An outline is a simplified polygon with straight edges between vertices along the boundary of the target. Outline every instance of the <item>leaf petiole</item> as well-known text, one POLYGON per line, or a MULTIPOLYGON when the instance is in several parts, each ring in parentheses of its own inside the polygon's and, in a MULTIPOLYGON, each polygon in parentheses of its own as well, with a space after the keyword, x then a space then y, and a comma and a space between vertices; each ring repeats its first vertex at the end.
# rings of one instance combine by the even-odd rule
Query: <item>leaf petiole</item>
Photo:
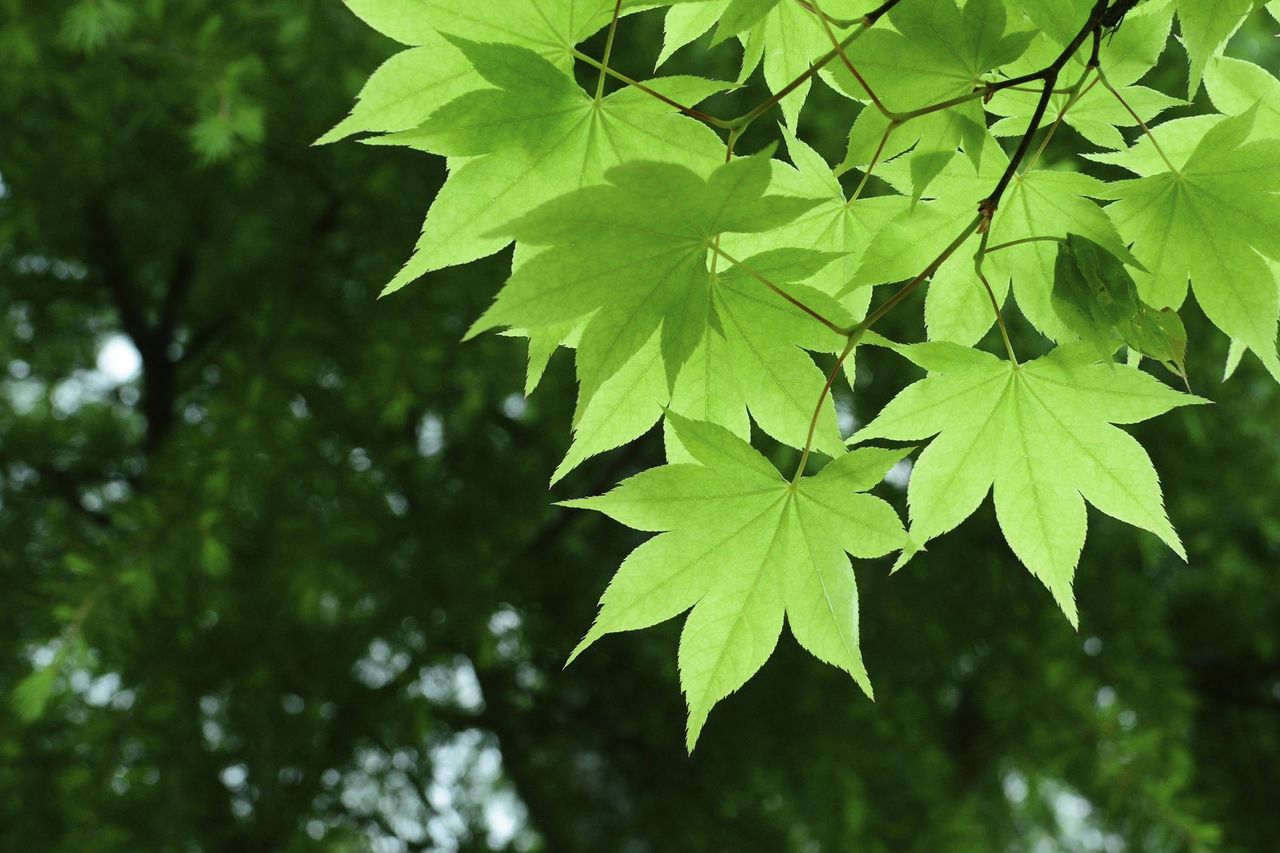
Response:
POLYGON ((601 71, 605 75, 611 77, 664 103, 685 115, 721 129, 732 130, 732 123, 680 103, 650 87, 609 67, 600 61, 574 48, 573 53, 574 57, 601 71))
POLYGON ((817 320, 829 329, 839 335, 846 336, 850 334, 852 330, 838 324, 784 290, 755 269, 731 256, 719 247, 719 237, 709 245, 715 256, 723 257, 729 263, 742 271, 800 310, 817 320))
POLYGON ((622 0, 615 0, 614 6, 603 53, 596 91, 595 100, 600 101, 603 97, 605 81, 608 75, 608 68, 616 33, 621 8, 622 0))
POLYGON ((835 47, 816 60, 808 69, 750 111, 728 123, 731 131, 730 144, 730 154, 737 137, 758 118, 767 112, 824 68, 846 48, 853 43, 902 0, 887 0, 878 7, 865 15, 857 24, 856 29, 844 38, 837 42, 835 47), (736 136, 731 132, 736 129, 736 136))
POLYGON ((1141 118, 1123 96, 1106 77, 1100 66, 1097 70, 1099 80, 1103 85, 1120 103, 1137 123, 1145 135, 1152 143, 1158 154, 1174 175, 1181 176, 1180 170, 1175 167, 1145 121, 1141 118))
POLYGON ((993 289, 983 270, 983 263, 986 255, 990 251, 987 247, 990 236, 990 230, 982 232, 979 248, 974 256, 974 268, 977 276, 987 294, 993 310, 997 324, 1011 364, 1016 368, 1019 363, 1010 339, 1001 310, 993 289))

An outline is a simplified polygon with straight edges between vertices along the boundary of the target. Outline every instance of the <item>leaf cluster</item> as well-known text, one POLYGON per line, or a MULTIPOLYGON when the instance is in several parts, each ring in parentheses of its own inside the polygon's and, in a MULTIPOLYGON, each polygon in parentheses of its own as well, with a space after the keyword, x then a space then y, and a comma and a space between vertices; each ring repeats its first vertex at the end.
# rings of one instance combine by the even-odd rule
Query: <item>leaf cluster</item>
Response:
POLYGON ((346 0, 356 15, 407 47, 374 73, 350 115, 319 141, 370 132, 370 144, 404 146, 445 158, 450 177, 432 203, 413 256, 386 289, 514 247, 510 277, 469 334, 499 328, 529 341, 528 392, 533 392, 557 348, 573 349, 579 386, 572 441, 553 481, 591 457, 635 440, 662 421, 668 464, 628 479, 606 496, 571 502, 656 534, 624 561, 579 652, 604 634, 649 626, 689 610, 678 653, 692 748, 713 705, 742 685, 771 655, 785 620, 801 645, 872 692, 859 649, 857 592, 850 560, 901 552, 896 568, 971 516, 991 493, 999 526, 1012 551, 1077 624, 1073 579, 1085 540, 1087 505, 1155 535, 1185 560, 1149 456, 1123 426, 1204 400, 1172 389, 1141 368, 1150 359, 1185 382, 1192 351, 1179 313, 1190 296, 1234 347, 1228 374, 1248 350, 1280 381, 1276 338, 1280 307, 1280 81, 1257 65, 1222 55, 1230 36, 1263 5, 1253 0, 888 1, 867 10, 848 0, 691 0, 659 4, 611 0, 508 0, 479 6, 459 0, 346 0), (657 6, 666 10, 658 67, 709 31, 708 50, 740 50, 734 79, 627 74, 610 64, 614 39, 657 6), (836 397, 856 391, 855 350, 871 343, 897 354, 926 372, 851 437, 843 434, 836 397), (818 82, 849 103, 845 158, 833 165, 806 142, 808 95, 818 82), (923 289, 924 342, 896 345, 872 329, 923 289), (1186 52, 1187 98, 1142 85, 1168 50, 1186 52), (891 468, 910 464, 907 526, 883 500, 867 495, 891 468), (780 119, 777 143, 758 152, 739 151, 747 129, 780 119), (751 93, 762 77, 760 99, 738 116, 713 114, 724 92, 751 93), (1213 110, 1157 123, 1158 116, 1195 98, 1204 86, 1213 110), (1093 151, 1065 160, 1054 144, 1073 132, 1093 151), (752 423, 777 448, 768 458, 753 447, 752 423), (929 442, 911 464, 900 443, 929 442))

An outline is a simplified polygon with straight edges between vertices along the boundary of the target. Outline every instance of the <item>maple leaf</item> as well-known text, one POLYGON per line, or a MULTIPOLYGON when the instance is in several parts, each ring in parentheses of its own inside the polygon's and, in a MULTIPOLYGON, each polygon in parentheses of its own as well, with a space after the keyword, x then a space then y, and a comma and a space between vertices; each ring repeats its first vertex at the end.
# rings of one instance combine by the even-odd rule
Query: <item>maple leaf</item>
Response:
POLYGON ((818 658, 847 671, 869 696, 873 694, 859 648, 857 591, 848 555, 873 559, 903 546, 902 524, 888 503, 866 494, 907 451, 863 449, 842 456, 814 476, 790 483, 750 445, 723 428, 673 415, 668 418, 694 462, 667 465, 635 475, 604 496, 564 502, 569 506, 599 511, 637 530, 661 532, 628 555, 602 597, 599 615, 569 661, 605 634, 650 627, 692 608, 682 633, 679 652, 680 678, 689 705, 688 748, 692 750, 713 706, 743 685, 773 653, 785 619, 799 643, 818 658))
MULTIPOLYGON (((1178 308, 1187 297, 1188 281, 1204 313, 1220 329, 1255 352, 1279 381, 1280 361, 1276 351, 1277 324, 1280 317, 1280 294, 1274 272, 1265 259, 1280 261, 1280 246, 1275 239, 1280 223, 1280 139, 1249 140, 1258 109, 1218 122, 1202 135, 1181 167, 1171 161, 1163 172, 1107 185, 1102 196, 1116 200, 1106 209, 1148 272, 1135 275, 1143 300, 1152 306, 1178 308)), ((1158 138, 1164 138, 1160 128, 1155 129, 1158 138)))
POLYGON ((1063 346, 1034 361, 1017 366, 980 351, 940 342, 895 348, 930 374, 902 391, 850 443, 860 443, 874 438, 913 441, 937 436, 919 456, 912 471, 908 492, 912 541, 920 544, 949 531, 971 515, 993 489, 997 520, 1013 552, 1048 589, 1073 625, 1079 622, 1071 584, 1087 531, 1085 501, 1108 515, 1154 533, 1185 560, 1185 552, 1166 515, 1157 474, 1142 446, 1113 424, 1137 423, 1178 407, 1206 401, 1173 390, 1135 368, 1099 364, 1088 346, 1063 346))
POLYGON ((1087 20, 1094 5, 1094 0, 1018 0, 1009 4, 1011 13, 1016 14, 1020 13, 1030 20, 1048 42, 1059 50, 1069 44, 1078 32, 1082 23, 1087 20))
MULTIPOLYGON (((940 2, 901 4, 888 13, 896 32, 872 30, 859 39, 850 55, 854 66, 887 108, 900 114, 974 91, 987 72, 1018 59, 1031 41, 1033 32, 1006 33, 1006 13, 1000 0, 971 0, 961 9, 949 0, 940 2)), ((977 99, 915 119, 893 131, 893 143, 898 150, 915 143, 911 159, 913 195, 918 197, 962 145, 976 164, 987 131, 982 105, 977 99)), ((877 139, 888 129, 888 119, 870 106, 859 115, 853 133, 877 139)), ((866 100, 870 95, 844 65, 835 65, 830 75, 838 87, 855 99, 866 100)))
MULTIPOLYGON (((820 324, 763 286, 743 268, 781 283, 809 281, 839 255, 796 249, 766 251, 717 275, 714 288, 714 309, 722 327, 733 381, 723 389, 707 388, 708 399, 728 395, 746 405, 756 423, 768 434, 791 447, 804 448, 826 377, 803 350, 832 353, 842 349, 848 338, 820 324)), ((834 298, 805 285, 786 284, 785 290, 836 323, 851 329, 855 321, 834 298)), ((813 442, 813 448, 830 456, 840 455, 842 447, 833 401, 828 396, 818 410, 813 442)))
POLYGON ((724 245, 735 253, 750 254, 783 247, 801 247, 836 254, 839 258, 806 283, 828 294, 850 296, 842 301, 848 310, 859 317, 865 312, 871 293, 871 288, 849 289, 866 252, 872 249, 880 233, 895 217, 908 211, 911 201, 901 194, 862 198, 851 204, 831 167, 814 149, 797 138, 791 130, 784 127, 783 133, 794 168, 775 160, 771 187, 781 194, 816 200, 815 206, 787 224, 766 232, 736 235, 725 238, 724 245))
POLYGON ((1255 0, 1215 0, 1211 3, 1200 0, 1179 0, 1176 4, 1182 39, 1188 55, 1189 65, 1189 80, 1188 97, 1193 98, 1199 88, 1205 66, 1213 56, 1217 54, 1253 10, 1262 4, 1255 0))
MULTIPOLYGON (((636 88, 625 88, 597 101, 581 89, 569 74, 526 48, 505 44, 478 43, 451 37, 489 87, 466 93, 437 110, 416 129, 374 138, 371 143, 402 145, 449 157, 449 177, 432 204, 413 258, 383 292, 393 292, 429 271, 481 258, 509 245, 510 237, 493 230, 572 188, 598 183, 608 168, 623 161, 642 159, 674 162, 705 171, 723 160, 723 142, 707 127, 636 88)), ((652 88, 692 104, 727 85, 695 78, 667 78, 650 82, 652 88)))
MULTIPOLYGON (((439 47, 441 35, 449 35, 475 41, 521 46, 532 50, 567 72, 572 67, 574 47, 608 24, 613 14, 615 0, 492 0, 480 5, 467 0, 342 0, 351 11, 379 32, 405 45, 439 47)), ((622 15, 645 8, 645 3, 623 0, 622 15)))
POLYGON ((432 25, 428 13, 427 5, 416 0, 342 0, 347 7, 370 26, 388 37, 407 45, 425 45, 438 38, 438 34, 432 25))
POLYGON ((449 36, 528 47, 565 72, 572 68, 574 46, 608 23, 612 13, 612 0, 507 0, 486 4, 486 13, 477 17, 474 3, 445 0, 343 0, 354 13, 383 34, 411 47, 391 57, 373 73, 362 89, 350 116, 320 138, 316 144, 327 144, 359 132, 391 132, 409 129, 426 120, 433 112, 463 94, 486 84, 449 36))
MULTIPOLYGON (((646 343, 593 391, 584 385, 573 421, 574 440, 552 477, 553 484, 586 458, 621 445, 645 433, 658 421, 669 400, 672 410, 722 425, 744 438, 748 438, 747 410, 765 433, 792 447, 803 447, 826 376, 801 349, 834 353, 847 339, 820 325, 738 267, 705 274, 712 297, 712 311, 706 319, 718 322, 720 328, 711 327, 680 370, 673 387, 669 385, 661 350, 661 331, 656 329, 646 343)), ((755 274, 765 276, 826 315, 850 326, 854 322, 833 299, 796 282, 809 279, 832 260, 832 255, 800 250, 779 250, 759 254, 740 262, 755 274)), ((827 399, 818 411, 813 448, 832 457, 843 453, 832 400, 827 399)), ((669 442, 670 458, 688 458, 677 443, 669 442)))
POLYGON ((1101 359, 1110 360, 1121 341, 1134 352, 1156 359, 1186 380, 1185 361, 1187 338, 1185 328, 1176 312, 1168 308, 1158 312, 1141 302, 1132 276, 1121 261, 1094 242, 1075 234, 1069 234, 1065 242, 1059 244, 1052 298, 1055 311, 1071 330, 1091 344, 1101 359))
POLYGON ((1220 113, 1230 116, 1239 115, 1257 107, 1254 126, 1251 138, 1280 138, 1280 80, 1258 65, 1244 60, 1227 57, 1219 57, 1210 61, 1205 70, 1204 82, 1211 100, 1220 113))
MULTIPOLYGON (((514 45, 529 48, 565 71, 572 67, 574 46, 609 24, 616 0, 488 0, 483 4, 465 0, 392 0, 393 5, 411 4, 425 12, 431 24, 440 32, 478 42, 514 45)), ((623 14, 642 4, 627 0, 623 5, 623 14)), ((362 0, 374 4, 380 0, 362 0)))
POLYGON ((588 400, 604 381, 632 357, 658 328, 661 332, 661 352, 669 386, 702 339, 711 322, 712 293, 707 259, 715 237, 723 233, 765 230, 787 223, 814 205, 811 200, 765 195, 771 173, 767 158, 756 155, 720 166, 705 179, 685 166, 654 162, 630 162, 607 171, 607 184, 576 190, 545 204, 503 229, 503 233, 531 246, 546 247, 516 267, 494 303, 468 334, 503 325, 529 329, 589 317, 578 345, 577 363, 582 396, 588 400))
POLYGON ((483 85, 484 81, 475 71, 463 52, 433 29, 426 27, 415 39, 419 44, 394 55, 375 71, 361 90, 350 115, 317 140, 318 145, 335 142, 357 133, 402 131, 417 126, 450 101, 483 85))
MULTIPOLYGON (((814 12, 792 1, 773 3, 767 1, 757 8, 765 11, 744 28, 730 24, 744 44, 743 66, 739 79, 744 80, 761 64, 766 85, 776 93, 806 72, 814 61, 832 49, 831 40, 814 12)), ((693 41, 719 22, 717 37, 726 27, 726 13, 731 8, 728 0, 677 3, 668 10, 664 24, 664 43, 656 64, 661 65, 678 49, 693 41)), ((788 126, 795 127, 811 87, 811 81, 806 80, 794 88, 779 104, 788 126)), ((832 17, 853 17, 866 11, 858 0, 826 0, 820 4, 823 12, 832 17)))
POLYGON ((779 5, 780 0, 730 0, 720 14, 715 34, 712 39, 712 45, 716 44, 753 26, 759 22, 779 5))

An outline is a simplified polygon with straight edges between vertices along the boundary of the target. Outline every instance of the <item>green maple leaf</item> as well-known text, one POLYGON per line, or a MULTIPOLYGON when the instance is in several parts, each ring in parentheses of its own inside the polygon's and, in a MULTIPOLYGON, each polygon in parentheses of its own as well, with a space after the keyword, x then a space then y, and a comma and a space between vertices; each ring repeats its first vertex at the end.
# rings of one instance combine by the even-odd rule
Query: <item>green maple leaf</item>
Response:
MULTIPOLYGON (((1107 210, 1149 274, 1135 275, 1144 301, 1156 307, 1178 308, 1186 298, 1188 279, 1199 305, 1217 327, 1255 352, 1272 373, 1280 380, 1280 362, 1276 350, 1277 321, 1280 316, 1280 296, 1274 272, 1265 259, 1280 261, 1280 194, 1280 140, 1266 139, 1249 141, 1257 112, 1256 108, 1239 116, 1220 121, 1204 133, 1178 171, 1166 171, 1108 185, 1104 194, 1115 201, 1107 210)), ((1163 126, 1154 132, 1163 141, 1163 126)))
MULTIPOLYGON (((783 132, 794 168, 775 160, 772 185, 779 193, 816 200, 817 205, 788 224, 766 232, 728 236, 723 244, 738 256, 784 247, 802 247, 835 254, 836 260, 805 281, 807 285, 839 299, 840 307, 853 317, 863 318, 868 310, 873 288, 851 286, 867 250, 875 246, 880 234, 895 217, 909 209, 910 201, 906 196, 890 195, 862 198, 851 204, 830 165, 813 149, 784 127, 783 132)), ((843 364, 851 385, 856 374, 855 358, 849 357, 843 364)))
MULTIPOLYGON (((762 51, 762 70, 765 81, 771 91, 777 92, 807 71, 812 63, 832 49, 831 39, 815 15, 794 1, 779 3, 757 26, 756 34, 762 51)), ((807 80, 781 100, 780 107, 787 125, 795 128, 811 87, 807 80)), ((866 11, 859 0, 824 0, 820 6, 827 15, 854 18, 866 11)))
POLYGON ((349 9, 370 26, 388 37, 407 45, 425 45, 439 37, 431 23, 427 4, 418 0, 343 0, 349 9))
MULTIPOLYGON (((664 22, 664 36, 663 45, 655 66, 661 66, 678 50, 704 34, 720 21, 731 0, 697 0, 699 1, 674 4, 667 12, 664 22)), ((742 34, 744 52, 737 80, 741 83, 746 81, 759 65, 763 55, 763 41, 757 28, 752 28, 742 34)))
POLYGON ((428 27, 418 34, 416 40, 419 44, 394 55, 375 71, 362 89, 350 115, 318 140, 316 144, 329 144, 356 133, 401 131, 417 126, 450 101, 483 85, 484 81, 475 71, 463 53, 447 39, 428 27))
MULTIPOLYGON (((872 84, 879 82, 884 88, 882 95, 897 110, 910 109, 972 91, 985 73, 1015 61, 1023 54, 1032 38, 1032 32, 1007 32, 1007 19, 1003 5, 995 0, 970 0, 962 9, 953 2, 899 5, 890 12, 889 18, 896 31, 876 30, 868 33, 856 43, 853 60, 872 84), (905 103, 891 102, 899 96, 905 103)), ((852 91, 860 93, 858 83, 838 72, 841 82, 852 91)))
MULTIPOLYGON (((986 73, 1018 59, 1031 41, 1033 32, 1006 33, 1006 12, 1000 0, 971 0, 961 9, 949 0, 940 2, 900 4, 888 15, 897 32, 871 30, 858 40, 849 54, 852 62, 888 110, 905 112, 974 91, 986 73)), ((909 121, 892 133, 895 146, 916 144, 911 160, 914 195, 919 195, 962 146, 975 162, 981 154, 986 125, 981 103, 977 100, 909 121)), ((868 94, 845 66, 836 64, 831 73, 836 85, 855 99, 867 100, 868 94)), ((885 117, 869 106, 859 117, 863 125, 854 132, 878 139, 889 125, 885 117)))
POLYGON ((572 440, 566 454, 553 472, 549 482, 553 485, 588 458, 631 442, 650 430, 658 420, 671 397, 663 364, 660 345, 660 333, 655 332, 630 359, 625 362, 591 394, 580 394, 572 423, 572 440))
POLYGON ((464 93, 485 86, 485 80, 447 36, 522 46, 535 51, 564 71, 571 69, 573 46, 607 24, 613 11, 610 0, 509 0, 486 4, 484 14, 477 16, 475 4, 446 0, 343 0, 353 12, 372 27, 411 48, 394 55, 375 71, 362 89, 351 115, 318 140, 318 144, 330 143, 359 132, 389 132, 407 130, 426 120, 433 112, 464 93))
MULTIPOLYGON (((820 324, 760 284, 742 269, 731 268, 715 276, 713 308, 722 328, 733 382, 724 389, 707 388, 707 399, 729 396, 745 404, 755 422, 768 434, 788 446, 804 447, 817 400, 821 398, 826 376, 803 350, 832 353, 842 349, 847 339, 820 324)), ((827 318, 848 329, 855 321, 835 299, 811 287, 790 282, 811 281, 839 255, 794 249, 766 251, 743 262, 745 266, 777 283, 786 283, 785 290, 827 318)), ((828 395, 819 409, 813 448, 830 456, 840 455, 842 446, 833 401, 828 395)))
POLYGON ((712 39, 712 45, 716 44, 753 26, 759 22, 779 4, 780 0, 730 0, 720 15, 716 31, 712 39))
MULTIPOLYGON (((738 268, 706 274, 714 308, 706 320, 715 322, 681 368, 673 387, 669 386, 660 344, 662 333, 657 329, 642 347, 594 390, 584 384, 573 421, 574 441, 552 477, 553 484, 586 458, 636 439, 656 424, 669 400, 672 410, 722 425, 744 438, 749 436, 745 415, 747 411, 765 433, 792 447, 803 447, 826 376, 801 348, 819 352, 835 352, 847 340, 819 324, 738 268)), ((829 317, 850 326, 854 322, 835 301, 812 288, 792 283, 811 278, 834 258, 830 255, 800 250, 782 250, 758 254, 741 262, 829 317)), ((832 457, 843 453, 832 400, 827 398, 819 411, 813 448, 832 457)), ((672 445, 674 458, 684 458, 678 445, 672 445)))
MULTIPOLYGON (((432 25, 440 32, 474 41, 522 46, 531 49, 564 70, 570 70, 575 46, 608 24, 613 14, 615 0, 489 0, 483 3, 459 0, 394 0, 398 3, 412 2, 425 8, 432 25)), ((624 4, 623 13, 640 4, 629 1, 624 4)))
POLYGON ((661 352, 669 386, 701 341, 712 321, 712 288, 707 259, 715 238, 722 233, 762 231, 785 224, 814 205, 810 200, 765 195, 771 173, 767 158, 758 155, 722 165, 705 178, 687 168, 673 164, 633 161, 607 171, 607 184, 576 190, 545 204, 503 229, 503 233, 528 245, 545 247, 517 267, 495 301, 470 334, 501 325, 530 329, 588 318, 578 346, 577 364, 582 396, 586 399, 637 352, 656 330, 661 330, 661 352))
MULTIPOLYGON (((527 49, 511 45, 485 44, 453 38, 454 42, 490 87, 469 92, 438 109, 418 128, 373 139, 374 143, 405 145, 449 157, 450 176, 431 206, 414 256, 383 292, 395 291, 427 272, 489 255, 510 244, 510 236, 494 232, 498 227, 572 188, 599 182, 608 168, 629 159, 665 160, 704 170, 723 160, 723 142, 706 126, 681 114, 642 91, 626 88, 598 101, 586 94, 567 73, 527 49)), ((668 78, 651 82, 653 88, 688 102, 698 101, 725 85, 695 78, 668 78)))
POLYGON ((1094 4, 1094 0, 1015 0, 1008 4, 1012 15, 1025 15, 1055 49, 1054 54, 1063 47, 1067 46, 1088 19, 1094 4))
POLYGON ((604 496, 565 502, 569 506, 596 510, 638 530, 661 532, 628 555, 602 598, 598 618, 569 661, 605 634, 648 627, 692 609, 683 629, 679 651, 680 679, 689 706, 688 747, 692 750, 713 706, 742 686, 772 655, 785 619, 801 645, 821 660, 847 671, 870 697, 872 690, 859 650, 857 589, 848 556, 880 557, 904 545, 901 522, 887 502, 862 493, 880 481, 906 451, 863 449, 840 457, 816 475, 791 484, 750 445, 721 427, 670 415, 679 440, 696 462, 666 465, 632 477, 604 496))
POLYGON ((677 4, 668 9, 664 19, 664 33, 663 44, 655 64, 659 68, 678 50, 694 41, 714 26, 727 6, 729 0, 705 0, 702 2, 677 4))
MULTIPOLYGON (((909 199, 899 194, 864 198, 851 205, 832 167, 813 148, 801 141, 788 128, 782 128, 793 167, 775 160, 771 187, 782 194, 815 200, 815 206, 790 223, 769 231, 726 238, 725 246, 741 256, 783 247, 801 247, 837 254, 839 258, 806 283, 831 295, 846 294, 866 252, 874 245, 878 235, 894 217, 909 211, 909 199)), ((871 293, 870 288, 857 288, 855 297, 844 304, 856 316, 863 316, 871 293)))
MULTIPOLYGON (((566 71, 572 66, 574 47, 608 24, 613 14, 614 0, 492 0, 483 4, 461 0, 343 0, 351 11, 376 30, 401 43, 414 46, 438 46, 441 33, 481 42, 523 46, 536 52, 566 71)), ((644 8, 644 4, 625 0, 622 14, 644 8)))
MULTIPOLYGON (((771 91, 777 92, 803 74, 816 59, 832 49, 832 41, 814 13, 789 0, 781 3, 767 2, 759 6, 765 10, 747 26, 729 25, 743 40, 746 48, 742 74, 744 78, 761 62, 765 81, 771 91)), ((664 25, 664 44, 658 59, 659 66, 677 50, 702 35, 719 21, 716 38, 720 39, 731 4, 727 0, 706 0, 706 2, 683 3, 669 8, 664 25)), ((805 81, 786 96, 780 105, 787 124, 794 128, 810 89, 810 81, 805 81)), ((851 17, 865 11, 855 0, 825 0, 820 6, 826 14, 836 17, 851 17)))
POLYGON ((1280 80, 1255 63, 1228 57, 1219 57, 1210 61, 1205 70, 1204 82, 1211 100, 1220 113, 1230 116, 1239 115, 1257 107, 1254 129, 1251 138, 1280 138, 1280 80))
POLYGON ((971 515, 993 489, 997 521, 1014 553, 1048 589, 1073 625, 1079 625, 1072 585, 1086 530, 1085 500, 1108 515, 1156 534, 1185 560, 1185 552, 1166 515, 1157 474, 1142 446, 1113 424, 1137 423, 1177 407, 1204 401, 1169 389, 1147 374, 1131 368, 1099 364, 1088 347, 1059 347, 1046 356, 1018 367, 983 352, 947 343, 931 343, 898 348, 903 354, 930 374, 904 390, 850 441, 860 442, 875 438, 914 441, 936 436, 915 463, 908 488, 912 541, 921 543, 949 531, 971 515))
POLYGON ((1182 38, 1189 60, 1189 84, 1188 97, 1193 98, 1198 90, 1204 69, 1211 58, 1217 54, 1253 10, 1262 5, 1256 0, 1214 0, 1208 3, 1201 0, 1177 0, 1177 9, 1182 38))
MULTIPOLYGON (((670 410, 691 419, 719 425, 745 441, 750 439, 751 427, 742 390, 738 384, 739 366, 735 365, 728 342, 723 335, 712 332, 707 335, 681 371, 671 394, 670 410)), ((670 420, 664 420, 664 439, 667 461, 672 462, 691 462, 693 458, 680 442, 670 420)))

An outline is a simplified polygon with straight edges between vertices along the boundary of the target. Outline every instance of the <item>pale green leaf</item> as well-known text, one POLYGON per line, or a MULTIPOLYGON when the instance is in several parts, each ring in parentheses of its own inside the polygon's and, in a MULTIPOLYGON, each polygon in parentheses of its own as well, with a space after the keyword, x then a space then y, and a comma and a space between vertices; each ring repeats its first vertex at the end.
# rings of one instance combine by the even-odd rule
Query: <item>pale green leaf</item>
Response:
POLYGON ((679 661, 681 681, 689 706, 688 746, 692 750, 713 706, 745 683, 773 653, 785 618, 801 645, 822 660, 844 669, 870 695, 871 689, 859 648, 856 586, 848 555, 879 557, 904 545, 904 533, 895 512, 883 501, 864 494, 905 451, 860 450, 843 456, 816 475, 790 484, 746 442, 721 427, 672 415, 669 421, 698 464, 670 464, 632 477, 604 496, 568 502, 571 506, 597 510, 637 529, 661 532, 627 557, 602 599, 599 615, 573 657, 604 634, 647 627, 693 607, 680 638, 679 661))
POLYGON ((921 543, 947 532, 972 514, 993 488, 997 517, 1014 554, 1044 583, 1073 624, 1078 622, 1072 588, 1074 572, 1085 537, 1085 501, 1111 516, 1154 533, 1182 557, 1186 555, 1165 513, 1157 476, 1145 452, 1132 438, 1111 424, 1137 422, 1180 406, 1203 401, 1170 389, 1136 369, 1095 363, 1087 348, 1061 347, 1042 358, 1019 366, 954 345, 934 344, 898 349, 907 357, 931 366, 930 376, 906 388, 852 440, 917 440, 937 435, 917 461, 908 486, 912 540, 921 543))
MULTIPOLYGON (((597 102, 554 66, 524 48, 454 40, 492 87, 470 92, 444 106, 417 129, 377 138, 381 144, 399 144, 449 156, 449 178, 433 202, 414 256, 383 292, 392 292, 432 270, 470 261, 498 251, 510 242, 510 237, 494 230, 570 189, 599 183, 608 168, 626 160, 642 159, 674 162, 704 171, 723 161, 723 144, 709 128, 636 89, 622 89, 597 102)), ((691 88, 686 78, 675 78, 674 87, 686 94, 691 88)), ((700 85, 703 92, 717 87, 700 85)), ((661 79, 652 85, 661 91, 661 79)))
POLYGON ((1107 209, 1149 274, 1136 275, 1143 300, 1156 307, 1179 307, 1186 296, 1188 279, 1201 309, 1219 329, 1252 349, 1279 379, 1280 361, 1276 352, 1277 321, 1280 316, 1280 289, 1266 258, 1280 261, 1280 194, 1280 141, 1270 139, 1247 141, 1252 131, 1256 109, 1216 123, 1202 137, 1178 173, 1170 171, 1109 185, 1104 195, 1117 200, 1107 209))
POLYGON ((661 418, 661 408, 670 398, 660 350, 659 335, 655 333, 635 354, 601 384, 595 394, 581 400, 574 417, 572 444, 550 479, 553 485, 585 459, 627 443, 646 433, 661 418))
POLYGON ((678 50, 706 33, 720 18, 729 0, 707 0, 704 2, 682 3, 671 6, 667 11, 664 21, 664 42, 654 67, 660 67, 678 50))
POLYGON ((343 0, 350 10, 370 26, 388 37, 407 45, 415 46, 429 44, 439 38, 432 26, 426 0, 343 0))
POLYGON ((669 385, 701 342, 711 322, 712 290, 707 258, 712 239, 720 233, 765 230, 787 222, 814 205, 806 200, 765 195, 770 171, 767 159, 757 157, 738 159, 713 171, 706 179, 679 165, 634 161, 607 172, 607 185, 579 189, 548 203, 503 230, 525 243, 549 247, 518 267, 473 332, 500 325, 531 328, 589 317, 578 348, 578 372, 585 401, 660 328, 662 355, 669 385))
POLYGON ((438 109, 457 97, 482 86, 484 82, 458 48, 432 30, 423 33, 422 45, 397 53, 375 71, 361 91, 350 115, 317 141, 320 145, 334 142, 356 133, 403 131, 420 124, 438 109))
POLYGON ((1182 38, 1189 60, 1189 88, 1188 97, 1194 97, 1199 88, 1204 69, 1211 58, 1219 52, 1255 7, 1255 0, 1178 0, 1176 5, 1182 38))
POLYGON ((1233 117, 1257 108, 1252 138, 1280 138, 1280 80, 1260 66, 1244 60, 1227 57, 1218 57, 1211 60, 1205 69, 1204 82, 1213 105, 1223 114, 1233 117))
MULTIPOLYGON (((971 0, 961 9, 949 0, 927 3, 902 3, 888 14, 896 32, 878 28, 870 31, 857 41, 853 65, 887 109, 902 113, 954 97, 973 93, 987 73, 1017 60, 1030 44, 1032 32, 1007 32, 1005 9, 999 0, 971 0)), ((917 197, 963 144, 976 163, 982 149, 975 143, 985 125, 981 103, 975 100, 910 121, 893 134, 895 147, 915 142, 913 194, 917 197)), ((870 94, 845 66, 836 64, 830 74, 837 86, 856 100, 870 100, 870 94)))

